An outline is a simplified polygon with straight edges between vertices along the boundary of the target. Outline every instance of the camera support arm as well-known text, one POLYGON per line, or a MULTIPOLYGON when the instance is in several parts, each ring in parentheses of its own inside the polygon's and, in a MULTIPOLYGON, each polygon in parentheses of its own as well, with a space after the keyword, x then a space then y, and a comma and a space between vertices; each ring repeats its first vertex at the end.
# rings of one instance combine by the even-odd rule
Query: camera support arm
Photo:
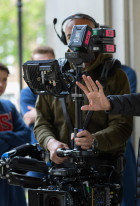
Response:
MULTIPOLYGON (((83 95, 81 92, 80 88, 76 85, 75 86, 75 94, 72 94, 73 100, 75 103, 75 123, 74 134, 74 138, 75 138, 77 133, 82 130, 83 130, 83 117, 82 113, 81 108, 82 105, 84 100, 83 95)), ((76 73, 76 81, 81 81, 80 78, 81 80, 83 65, 84 67, 84 63, 81 65, 76 66, 74 65, 76 73)), ((74 143, 74 149, 76 149, 80 150, 81 148, 76 146, 74 143)))
POLYGON ((19 185, 25 187, 36 188, 40 185, 41 187, 46 186, 47 186, 47 180, 43 178, 39 177, 32 177, 25 174, 30 171, 39 172, 43 173, 45 175, 43 176, 48 175, 48 165, 45 163, 44 158, 44 151, 40 151, 38 147, 38 144, 30 145, 31 144, 26 144, 21 146, 20 146, 10 151, 5 153, 2 155, 2 159, 0 161, 0 178, 5 179, 7 179, 9 184, 14 184, 19 185))

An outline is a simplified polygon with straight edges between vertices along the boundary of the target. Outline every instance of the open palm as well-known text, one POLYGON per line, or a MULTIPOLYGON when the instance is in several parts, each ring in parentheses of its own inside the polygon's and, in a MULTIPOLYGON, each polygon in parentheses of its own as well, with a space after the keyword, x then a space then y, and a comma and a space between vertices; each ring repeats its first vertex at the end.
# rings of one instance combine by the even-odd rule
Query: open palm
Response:
POLYGON ((90 76, 83 75, 83 77, 82 75, 84 81, 86 85, 87 86, 85 86, 79 82, 76 82, 77 86, 79 86, 83 91, 86 95, 89 101, 89 105, 85 105, 80 108, 83 110, 92 110, 96 111, 103 110, 110 110, 110 103, 106 97, 103 91, 103 88, 99 81, 96 81, 96 85, 90 76))

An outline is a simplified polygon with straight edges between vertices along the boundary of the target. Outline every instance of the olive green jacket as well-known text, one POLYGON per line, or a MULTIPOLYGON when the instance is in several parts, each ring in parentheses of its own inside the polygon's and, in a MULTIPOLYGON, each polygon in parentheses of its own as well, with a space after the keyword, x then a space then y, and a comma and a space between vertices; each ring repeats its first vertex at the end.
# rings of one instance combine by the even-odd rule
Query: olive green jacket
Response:
MULTIPOLYGON (((131 134, 132 130, 132 121, 133 121, 132 117, 125 116, 121 115, 110 115, 102 111, 97 111, 93 113, 91 118, 87 129, 90 133, 94 134, 98 142, 98 148, 103 152, 107 152, 111 153, 116 156, 118 156, 124 153, 127 141, 131 134)), ((37 100, 36 105, 37 116, 35 124, 34 129, 35 136, 40 145, 45 149, 47 149, 47 144, 50 138, 54 138, 60 141, 68 144, 69 140, 69 134, 67 125, 59 98, 54 97, 49 95, 40 95, 37 100)), ((118 67, 113 73, 113 74, 108 77, 106 83, 105 91, 104 91, 106 95, 120 95, 130 93, 130 89, 128 80, 126 74, 118 67)), ((93 80, 100 80, 100 76, 96 75, 95 69, 101 64, 104 59, 110 56, 107 54, 99 54, 96 60, 89 68, 85 70, 88 75, 92 76, 93 80)), ((67 109, 72 123, 75 128, 75 104, 70 94, 66 99, 67 109)), ((87 111, 83 111, 83 120, 86 118, 87 111)), ((86 97, 84 104, 88 104, 86 97)))

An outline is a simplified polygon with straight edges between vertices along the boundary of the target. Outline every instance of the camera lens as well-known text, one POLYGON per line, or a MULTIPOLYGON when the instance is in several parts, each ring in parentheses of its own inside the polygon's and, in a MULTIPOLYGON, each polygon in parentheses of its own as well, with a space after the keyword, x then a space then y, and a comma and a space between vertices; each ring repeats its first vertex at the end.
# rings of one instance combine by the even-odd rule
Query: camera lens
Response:
POLYGON ((56 197, 51 197, 48 202, 49 202, 49 205, 47 206, 61 206, 61 204, 60 200, 56 197))

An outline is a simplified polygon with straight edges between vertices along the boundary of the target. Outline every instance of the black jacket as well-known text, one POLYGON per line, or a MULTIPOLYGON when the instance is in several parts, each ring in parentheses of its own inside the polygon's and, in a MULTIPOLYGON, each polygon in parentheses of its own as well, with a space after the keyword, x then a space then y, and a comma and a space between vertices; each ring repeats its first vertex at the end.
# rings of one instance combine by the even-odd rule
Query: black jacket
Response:
POLYGON ((140 116, 140 93, 134 93, 132 94, 117 95, 113 95, 107 96, 107 97, 111 104, 112 109, 111 111, 107 111, 107 113, 112 114, 120 114, 132 116, 140 116))

